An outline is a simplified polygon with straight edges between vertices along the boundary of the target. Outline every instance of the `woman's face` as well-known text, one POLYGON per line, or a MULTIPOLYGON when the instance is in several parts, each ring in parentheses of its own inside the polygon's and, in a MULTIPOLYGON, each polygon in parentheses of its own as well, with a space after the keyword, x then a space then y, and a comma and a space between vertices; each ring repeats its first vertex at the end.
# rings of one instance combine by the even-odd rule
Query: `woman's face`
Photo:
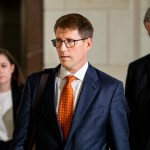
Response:
POLYGON ((7 57, 3 54, 0 54, 0 85, 11 84, 11 80, 12 74, 14 70, 14 64, 11 64, 7 57))

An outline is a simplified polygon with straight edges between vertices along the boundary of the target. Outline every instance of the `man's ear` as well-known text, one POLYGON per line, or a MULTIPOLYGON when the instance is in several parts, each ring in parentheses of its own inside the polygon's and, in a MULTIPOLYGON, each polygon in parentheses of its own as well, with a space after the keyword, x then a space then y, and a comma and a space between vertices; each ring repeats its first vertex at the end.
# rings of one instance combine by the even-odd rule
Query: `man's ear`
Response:
POLYGON ((90 38, 85 39, 87 40, 87 46, 88 50, 91 49, 92 45, 92 41, 93 43, 92 38, 88 37, 90 38))
POLYGON ((150 22, 148 21, 146 22, 145 23, 145 27, 149 35, 150 35, 150 22))

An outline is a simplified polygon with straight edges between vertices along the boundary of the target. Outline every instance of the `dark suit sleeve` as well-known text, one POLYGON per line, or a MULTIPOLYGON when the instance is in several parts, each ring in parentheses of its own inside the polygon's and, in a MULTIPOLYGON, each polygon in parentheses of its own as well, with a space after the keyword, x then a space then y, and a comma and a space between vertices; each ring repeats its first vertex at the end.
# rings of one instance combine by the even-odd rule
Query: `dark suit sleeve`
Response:
POLYGON ((33 101, 31 100, 35 97, 35 93, 33 93, 32 94, 31 89, 33 90, 33 85, 31 85, 29 79, 30 81, 29 77, 26 82, 24 90, 21 101, 21 105, 19 110, 19 114, 17 118, 16 124, 13 135, 13 139, 10 150, 24 150, 24 145, 27 137, 28 131, 30 120, 31 109, 33 101))
POLYGON ((111 142, 110 143, 111 150, 130 150, 129 143, 129 136, 128 119, 128 111, 129 111, 126 99, 124 93, 124 91, 122 83, 119 83, 116 89, 112 98, 112 101, 110 106, 110 110, 109 127, 110 133, 109 138, 111 142))

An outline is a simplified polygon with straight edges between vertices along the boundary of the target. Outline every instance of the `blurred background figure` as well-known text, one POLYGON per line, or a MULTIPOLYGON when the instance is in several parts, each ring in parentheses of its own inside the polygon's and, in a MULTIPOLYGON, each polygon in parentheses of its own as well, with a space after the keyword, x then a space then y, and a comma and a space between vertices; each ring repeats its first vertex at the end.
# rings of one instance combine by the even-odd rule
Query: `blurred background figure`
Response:
MULTIPOLYGON (((150 54, 147 55, 134 61, 129 64, 128 69, 126 81, 125 93, 128 101, 131 112, 130 113, 130 121, 129 119, 130 125, 130 138, 131 150, 150 150, 150 147, 148 143, 150 142, 150 54)), ((150 35, 150 8, 148 8, 145 15, 144 20, 144 25, 149 35, 150 35)))
POLYGON ((150 8, 148 8, 144 18, 144 25, 149 35, 150 35, 150 8))
POLYGON ((14 127, 15 120, 17 115, 17 111, 20 103, 20 100, 22 92, 24 85, 24 77, 21 70, 19 66, 16 62, 12 55, 5 49, 0 49, 0 150, 8 150, 12 139, 12 135, 14 127))

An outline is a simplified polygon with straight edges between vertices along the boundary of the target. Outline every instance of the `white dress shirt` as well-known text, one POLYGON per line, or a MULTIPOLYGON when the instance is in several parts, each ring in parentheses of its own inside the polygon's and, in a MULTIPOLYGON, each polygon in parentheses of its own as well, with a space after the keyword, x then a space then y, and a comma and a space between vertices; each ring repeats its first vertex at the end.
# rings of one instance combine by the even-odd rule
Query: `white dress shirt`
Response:
POLYGON ((72 81, 72 86, 74 94, 74 109, 75 109, 78 99, 82 85, 84 77, 88 67, 88 62, 86 62, 86 64, 79 70, 74 74, 72 74, 65 69, 66 68, 61 67, 56 78, 56 88, 55 92, 56 91, 55 95, 56 101, 55 99, 56 109, 56 110, 58 114, 58 110, 60 99, 61 93, 64 86, 66 82, 66 78, 65 77, 69 75, 72 75, 76 77, 76 80, 72 81))
POLYGON ((13 115, 13 111, 12 96, 11 90, 8 91, 3 93, 0 93, 0 141, 8 141, 12 139, 12 135, 14 127, 13 115))

